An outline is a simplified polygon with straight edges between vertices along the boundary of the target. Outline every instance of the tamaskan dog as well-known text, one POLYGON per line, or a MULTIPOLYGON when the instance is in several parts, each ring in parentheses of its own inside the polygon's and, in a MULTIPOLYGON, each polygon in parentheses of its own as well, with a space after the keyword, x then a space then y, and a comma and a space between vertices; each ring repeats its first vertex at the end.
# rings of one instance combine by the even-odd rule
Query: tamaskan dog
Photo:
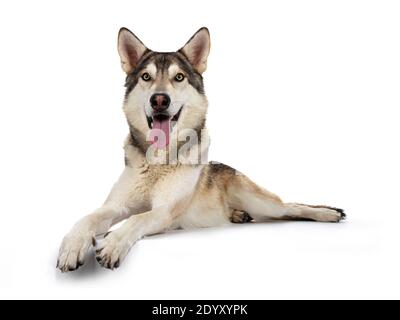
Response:
POLYGON ((101 266, 111 269, 118 268, 135 242, 146 236, 169 230, 223 226, 232 223, 262 222, 268 220, 308 220, 324 222, 338 222, 346 217, 342 209, 326 206, 317 206, 283 202, 279 197, 257 185, 244 175, 227 165, 208 161, 209 137, 206 128, 207 99, 205 95, 202 75, 206 69, 210 46, 210 36, 207 28, 201 28, 179 51, 162 53, 149 50, 129 29, 121 28, 118 37, 118 47, 122 68, 126 75, 126 89, 123 107, 129 127, 129 134, 125 142, 125 169, 111 191, 103 206, 79 221, 65 237, 60 248, 57 266, 62 272, 74 271, 83 265, 89 250, 94 247, 97 260, 101 266), (110 228, 120 222, 124 223, 110 233, 110 228))

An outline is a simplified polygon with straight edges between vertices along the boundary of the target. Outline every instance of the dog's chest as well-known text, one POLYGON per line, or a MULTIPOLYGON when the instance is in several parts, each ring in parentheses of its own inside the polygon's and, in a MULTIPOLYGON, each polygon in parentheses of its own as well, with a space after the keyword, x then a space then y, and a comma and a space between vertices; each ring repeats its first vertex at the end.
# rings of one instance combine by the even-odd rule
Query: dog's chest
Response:
POLYGON ((194 191, 198 181, 201 170, 201 166, 171 165, 144 165, 136 170, 135 171, 137 175, 131 178, 135 181, 135 192, 138 192, 149 199, 151 206, 157 206, 168 203, 172 203, 189 193, 194 191))

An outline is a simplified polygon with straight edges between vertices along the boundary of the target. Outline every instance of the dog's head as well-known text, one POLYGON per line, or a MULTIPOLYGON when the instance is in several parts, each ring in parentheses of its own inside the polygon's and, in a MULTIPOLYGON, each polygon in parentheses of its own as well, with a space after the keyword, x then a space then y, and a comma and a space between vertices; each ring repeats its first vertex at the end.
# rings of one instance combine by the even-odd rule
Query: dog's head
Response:
POLYGON ((163 139, 156 138, 153 142, 157 143, 158 148, 165 148, 169 143, 170 135, 172 130, 190 129, 200 131, 204 126, 207 107, 207 101, 205 95, 202 74, 206 69, 208 56, 210 49, 210 38, 208 30, 204 28, 200 29, 187 43, 184 47, 175 52, 162 53, 149 50, 129 29, 123 28, 119 31, 118 42, 118 47, 122 68, 127 75, 124 109, 133 136, 137 143, 143 147, 149 144, 143 141, 151 142, 152 131, 157 131, 165 135, 163 139))

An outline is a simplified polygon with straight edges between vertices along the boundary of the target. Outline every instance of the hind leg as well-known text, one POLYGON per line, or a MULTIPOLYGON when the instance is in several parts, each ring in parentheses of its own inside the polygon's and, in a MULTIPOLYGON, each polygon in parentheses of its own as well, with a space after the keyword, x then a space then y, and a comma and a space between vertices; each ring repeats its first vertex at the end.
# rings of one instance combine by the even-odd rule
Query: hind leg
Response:
POLYGON ((327 206, 319 205, 310 205, 291 203, 285 204, 285 206, 288 214, 280 219, 285 220, 308 220, 324 222, 339 222, 346 217, 344 210, 337 208, 327 206))
POLYGON ((283 203, 279 197, 258 186, 246 177, 242 175, 237 175, 232 179, 228 190, 229 202, 229 206, 236 210, 245 212, 257 222, 268 220, 310 220, 324 222, 338 222, 345 218, 344 210, 326 206, 315 206, 300 204, 283 203))

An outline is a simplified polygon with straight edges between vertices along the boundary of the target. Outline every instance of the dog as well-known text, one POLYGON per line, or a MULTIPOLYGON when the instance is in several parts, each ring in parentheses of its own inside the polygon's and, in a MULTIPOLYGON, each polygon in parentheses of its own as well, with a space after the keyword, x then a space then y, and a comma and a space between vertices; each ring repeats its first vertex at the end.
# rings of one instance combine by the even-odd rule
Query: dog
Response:
POLYGON ((126 75, 126 89, 123 108, 129 127, 129 134, 125 142, 125 169, 111 191, 104 205, 79 221, 63 239, 59 253, 57 267, 63 272, 74 271, 84 264, 86 256, 91 247, 95 248, 96 258, 100 265, 109 269, 118 268, 136 241, 148 235, 157 234, 169 230, 223 226, 232 223, 259 222, 269 220, 308 220, 324 222, 338 222, 346 218, 343 209, 326 206, 317 206, 294 203, 285 203, 277 196, 252 182, 249 178, 226 165, 208 161, 209 136, 205 127, 208 104, 204 90, 203 75, 207 67, 207 61, 210 50, 210 35, 207 28, 201 28, 179 51, 164 53, 149 50, 129 29, 123 28, 118 33, 118 49, 122 68, 126 75), (111 226, 125 220, 122 226, 110 233, 111 226))

